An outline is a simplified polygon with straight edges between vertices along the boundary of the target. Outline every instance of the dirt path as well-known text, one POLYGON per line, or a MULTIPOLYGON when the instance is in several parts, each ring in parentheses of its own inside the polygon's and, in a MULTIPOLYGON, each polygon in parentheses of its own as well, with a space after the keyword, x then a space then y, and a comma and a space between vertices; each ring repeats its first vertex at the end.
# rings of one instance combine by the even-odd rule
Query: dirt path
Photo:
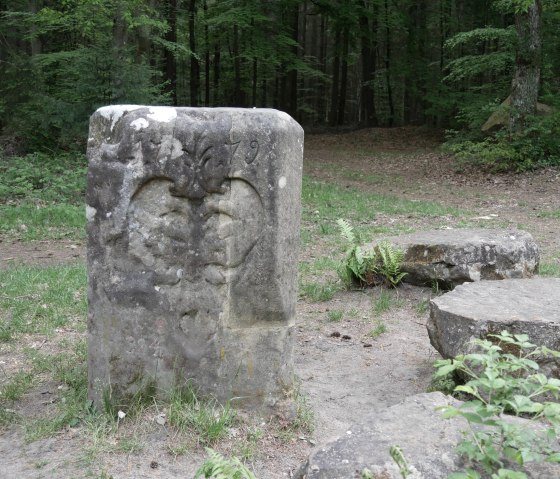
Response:
MULTIPOLYGON (((433 293, 428 289, 403 286, 393 300, 393 308, 381 314, 375 314, 372 305, 379 292, 340 291, 329 301, 319 303, 302 300, 298 303, 295 367, 301 382, 300 388, 315 412, 316 429, 311 437, 303 435, 286 440, 265 434, 253 464, 257 477, 267 479, 290 477, 306 455, 315 447, 346 432, 348 427, 364 413, 397 403, 406 396, 425 391, 430 382, 433 362, 438 356, 429 343, 425 325, 427 318, 426 301, 433 293), (341 321, 328 320, 329 311, 343 311, 341 321), (370 333, 379 323, 387 330, 375 338, 370 333)), ((543 212, 560 210, 560 169, 517 175, 490 175, 472 171, 467 174, 456 173, 450 159, 435 150, 436 140, 415 129, 397 130, 366 130, 345 135, 319 135, 306 138, 305 173, 319 179, 415 200, 428 200, 473 211, 476 224, 521 227, 531 233, 540 245, 543 259, 549 262, 560 261, 559 219, 541 216, 543 212), (362 173, 367 182, 355 175, 344 175, 345 170, 362 173)), ((138 453, 105 452, 84 469, 82 458, 84 447, 91 446, 91 436, 87 436, 77 428, 62 432, 55 437, 24 445, 22 432, 14 428, 0 435, 3 478, 100 477, 99 470, 105 470, 115 478, 190 478, 203 456, 202 450, 176 457, 169 454, 169 433, 163 428, 149 430, 144 436, 144 449, 138 453)), ((0 243, 0 269, 10 262, 19 260, 42 264, 83 258, 83 245, 66 243, 42 242, 38 243, 0 243)), ((430 219, 400 218, 416 229, 430 229, 430 219)), ((311 251, 303 250, 302 257, 329 255, 318 242, 311 251)), ((222 449, 235 451, 235 437, 222 449)), ((35 392, 35 402, 45 399, 35 392)), ((452 218, 448 226, 458 226, 452 218)), ((379 223, 391 218, 377 218, 379 223)))

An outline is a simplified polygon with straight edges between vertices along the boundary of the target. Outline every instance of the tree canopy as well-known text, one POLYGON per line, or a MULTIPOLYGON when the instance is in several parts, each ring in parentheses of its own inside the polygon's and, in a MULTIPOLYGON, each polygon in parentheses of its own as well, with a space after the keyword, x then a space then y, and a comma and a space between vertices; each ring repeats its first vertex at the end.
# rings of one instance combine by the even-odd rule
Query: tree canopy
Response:
POLYGON ((529 101, 535 105, 537 95, 551 106, 559 103, 560 73, 559 38, 560 2, 550 0, 268 0, 5 0, 0 8, 0 125, 2 133, 22 140, 28 149, 71 148, 83 146, 89 115, 100 105, 120 103, 139 103, 202 106, 272 107, 286 111, 305 126, 331 125, 394 126, 413 124, 455 129, 479 127, 497 105, 514 92, 512 105, 522 118, 534 111, 517 98, 516 85, 521 96, 532 95, 529 101), (534 87, 530 93, 519 78, 522 64, 532 69, 534 87), (531 24, 531 13, 538 10, 540 17, 531 24), (538 29, 539 43, 535 48, 534 28, 538 29))

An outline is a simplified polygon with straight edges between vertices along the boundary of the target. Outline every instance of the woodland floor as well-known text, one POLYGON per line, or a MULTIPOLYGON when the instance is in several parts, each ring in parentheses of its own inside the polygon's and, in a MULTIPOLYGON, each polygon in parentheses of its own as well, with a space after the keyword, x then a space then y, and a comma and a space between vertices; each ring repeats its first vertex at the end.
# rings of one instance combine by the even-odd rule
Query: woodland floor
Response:
MULTIPOLYGON (((375 290, 355 291, 339 290, 331 300, 316 302, 303 297, 298 301, 295 358, 296 372, 301 381, 300 392, 307 397, 315 416, 315 428, 312 434, 299 434, 283 440, 265 431, 251 464, 259 479, 290 477, 312 449, 342 434, 364 414, 396 403, 407 396, 426 391, 430 383, 433 363, 440 356, 430 345, 425 326, 428 316, 426 301, 435 293, 430 289, 403 285, 392 296, 392 308, 377 314, 373 305, 381 292, 375 290), (341 321, 328 320, 330 311, 343 311, 341 321), (369 332, 382 323, 386 331, 374 338, 369 332)), ((438 150, 438 139, 421 130, 403 129, 370 129, 339 135, 332 134, 310 135, 306 138, 304 172, 309 177, 340 186, 417 201, 429 201, 471 212, 467 220, 453 216, 392 215, 373 211, 360 220, 365 225, 391 228, 398 224, 403 231, 472 226, 518 228, 530 232, 539 245, 543 262, 560 266, 560 169, 550 169, 520 174, 491 174, 473 170, 458 171, 452 160, 438 150)), ((204 455, 201 449, 175 457, 168 453, 168 434, 164 427, 143 431, 144 448, 137 453, 102 452, 93 462, 84 466, 83 449, 92 438, 80 428, 71 428, 49 438, 25 444, 20 428, 14 426, 0 432, 0 478, 88 477, 139 478, 191 478, 204 455)), ((16 242, 0 242, 0 270, 19 262, 41 265, 84 260, 84 244, 66 241, 16 242)), ((301 260, 309 262, 332 254, 332 241, 318 234, 302 244, 301 260)), ((53 386, 48 384, 27 394, 18 407, 24 416, 44 407, 45 390, 53 386)), ((5 368, 18 359, 16 351, 0 357, 5 368)), ((312 235, 319 230, 309 215, 304 217, 304 225, 312 235)), ((235 436, 220 447, 223 453, 235 452, 235 436)), ((335 280, 336 273, 325 273, 324 281, 335 280)))

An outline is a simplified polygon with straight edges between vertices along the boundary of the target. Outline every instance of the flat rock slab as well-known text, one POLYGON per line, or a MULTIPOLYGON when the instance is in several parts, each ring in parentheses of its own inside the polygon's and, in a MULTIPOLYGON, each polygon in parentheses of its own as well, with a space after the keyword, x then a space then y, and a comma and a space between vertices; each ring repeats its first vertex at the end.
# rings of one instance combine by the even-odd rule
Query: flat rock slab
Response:
MULTIPOLYGON (((361 473, 367 468, 375 479, 398 479, 402 477, 397 466, 389 455, 391 446, 399 445, 408 462, 411 472, 408 479, 445 479, 453 472, 464 469, 463 460, 455 453, 455 448, 462 438, 462 432, 468 429, 466 421, 460 417, 444 420, 436 408, 450 404, 459 405, 459 401, 438 392, 415 395, 406 399, 403 403, 393 406, 360 419, 358 423, 349 429, 344 436, 314 452, 294 476, 297 479, 345 479, 366 477, 361 473)), ((525 471, 529 478, 549 479, 553 477, 560 477, 560 466, 549 464, 530 464, 525 471)))
POLYGON ((431 343, 445 359, 470 352, 470 341, 474 338, 484 338, 489 334, 498 333, 505 330, 515 334, 523 333, 529 335, 531 342, 556 350, 560 350, 560 278, 535 278, 527 279, 470 283, 459 286, 450 292, 435 298, 430 303, 430 316, 427 326, 431 343))
POLYGON ((424 286, 431 286, 436 282, 445 289, 451 289, 462 283, 483 280, 497 280, 511 278, 524 278, 533 276, 537 272, 539 261, 539 250, 531 235, 527 232, 511 230, 459 229, 457 230, 437 230, 420 232, 408 235, 386 238, 388 242, 404 250, 405 254, 402 270, 408 273, 403 280, 408 283, 424 286))

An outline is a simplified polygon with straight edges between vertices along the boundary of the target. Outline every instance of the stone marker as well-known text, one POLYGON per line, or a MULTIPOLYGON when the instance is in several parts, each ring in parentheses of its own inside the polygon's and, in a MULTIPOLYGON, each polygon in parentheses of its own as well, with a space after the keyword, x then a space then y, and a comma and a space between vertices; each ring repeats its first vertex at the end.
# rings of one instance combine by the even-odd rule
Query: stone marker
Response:
POLYGON ((303 138, 302 128, 286 114, 274 110, 221 108, 207 109, 123 105, 100 108, 91 118, 88 145, 89 170, 87 194, 89 294, 89 396, 99 406, 105 395, 122 402, 151 385, 162 395, 191 379, 203 392, 223 401, 236 397, 236 405, 274 407, 293 382, 293 327, 296 304, 303 138))
POLYGON ((422 286, 432 286, 436 282, 445 289, 451 289, 460 284, 473 281, 531 277, 536 273, 539 263, 539 253, 538 248, 531 235, 526 232, 515 230, 459 229, 455 230, 438 230, 418 232, 412 234, 387 238, 388 242, 402 249, 406 253, 401 270, 408 273, 402 281, 422 286))
MULTIPOLYGON (((470 283, 459 286, 452 291, 433 299, 430 303, 430 316, 427 327, 431 343, 444 358, 452 358, 460 354, 472 352, 471 338, 484 339, 488 333, 495 334, 505 330, 515 334, 528 334, 531 342, 539 346, 546 346, 555 350, 560 350, 560 278, 534 278, 526 279, 470 283)), ((545 374, 560 377, 560 362, 547 364, 536 358, 545 374)))
MULTIPOLYGON (((409 466, 410 472, 407 479, 447 479, 450 474, 469 467, 454 450, 463 437, 462 431, 468 431, 468 425, 465 419, 459 417, 443 420, 442 413, 435 408, 451 404, 459 408, 460 402, 439 392, 414 395, 408 398, 401 403, 356 419, 357 423, 350 427, 342 437, 315 450, 294 475, 293 479, 343 479, 371 477, 378 479, 402 479, 399 468, 390 455, 390 447, 399 445, 409 466)), ((527 463, 523 468, 529 479, 548 479, 560 477, 560 465, 548 463, 527 463)), ((529 420, 512 417, 504 420, 537 428, 535 422, 529 420)), ((558 444, 552 444, 553 450, 558 450, 558 444)), ((507 464, 513 469, 520 468, 515 465, 507 464)))

